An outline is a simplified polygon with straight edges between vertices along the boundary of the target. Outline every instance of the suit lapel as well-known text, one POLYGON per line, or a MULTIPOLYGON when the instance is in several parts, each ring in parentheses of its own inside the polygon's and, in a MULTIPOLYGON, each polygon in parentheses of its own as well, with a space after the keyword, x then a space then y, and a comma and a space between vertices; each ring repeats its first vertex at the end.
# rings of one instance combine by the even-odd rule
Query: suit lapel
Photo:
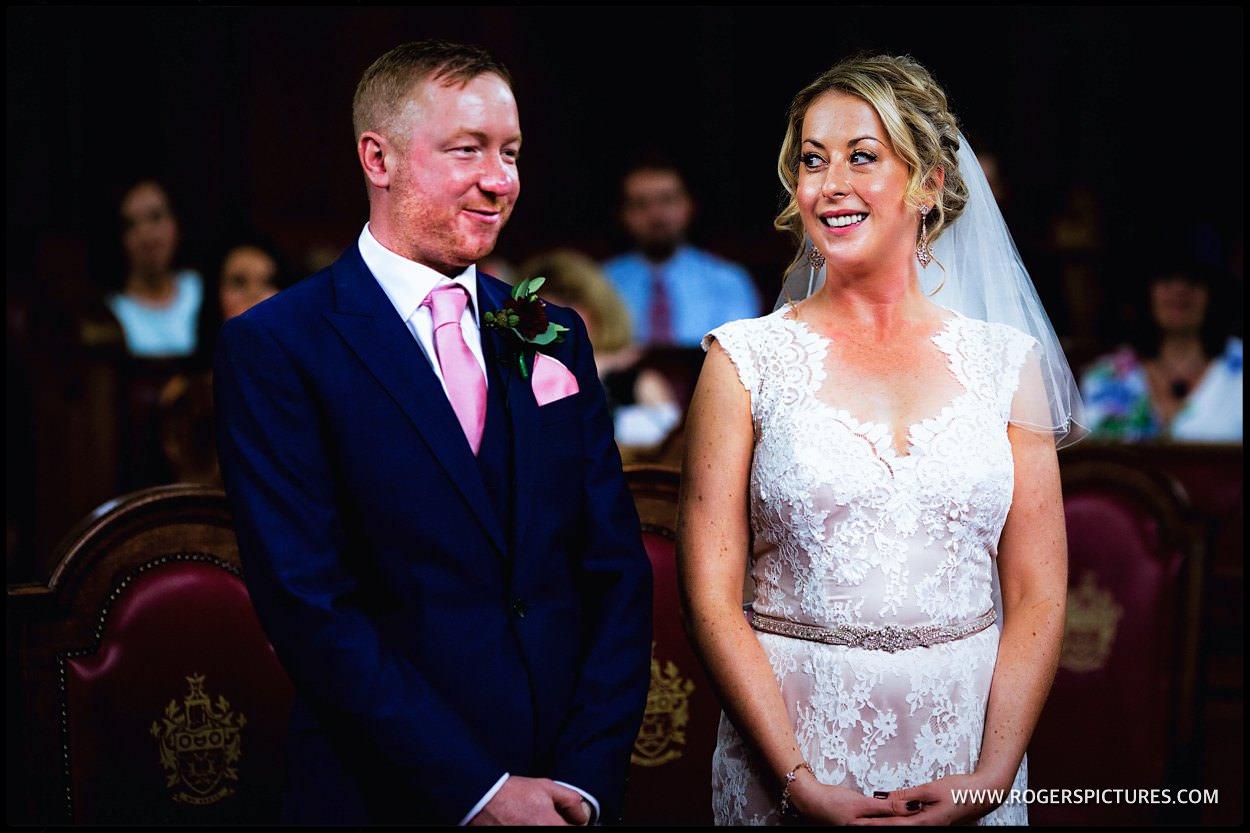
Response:
POLYGON ((501 555, 507 552, 502 530, 493 510, 476 461, 441 384, 419 346, 380 286, 365 266, 357 247, 353 245, 333 267, 335 309, 325 316, 377 380, 404 412, 433 455, 441 465, 501 555))
MULTIPOLYGON (((512 334, 483 328, 483 342, 489 341, 489 352, 493 353, 502 366, 500 376, 505 386, 505 395, 512 432, 514 513, 515 541, 520 552, 534 497, 539 450, 534 446, 537 441, 538 407, 532 388, 532 378, 521 378, 516 359, 517 341, 512 334)), ((480 274, 478 280, 479 315, 484 312, 500 309, 507 297, 506 287, 492 280, 484 280, 480 274)))

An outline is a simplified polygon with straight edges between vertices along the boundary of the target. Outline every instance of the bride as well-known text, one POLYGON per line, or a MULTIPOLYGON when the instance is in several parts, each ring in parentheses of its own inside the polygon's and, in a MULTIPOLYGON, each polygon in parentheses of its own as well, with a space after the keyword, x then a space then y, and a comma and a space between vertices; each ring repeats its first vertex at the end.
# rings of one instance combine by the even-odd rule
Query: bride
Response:
POLYGON ((809 276, 771 316, 725 324, 705 338, 708 355, 689 414, 678 545, 683 598, 690 634, 724 705, 713 769, 714 815, 718 824, 781 823, 790 815, 821 823, 875 821, 1024 823, 1026 807, 1003 797, 1025 786, 1024 753, 1055 672, 1063 629, 1067 551, 1055 447, 1075 437, 1078 398, 1070 371, 975 161, 930 73, 909 57, 873 56, 844 60, 801 91, 793 102, 777 169, 790 197, 776 224, 803 241, 809 276), (748 569, 755 600, 744 616, 740 597, 748 569), (962 790, 1003 790, 973 802, 962 790))

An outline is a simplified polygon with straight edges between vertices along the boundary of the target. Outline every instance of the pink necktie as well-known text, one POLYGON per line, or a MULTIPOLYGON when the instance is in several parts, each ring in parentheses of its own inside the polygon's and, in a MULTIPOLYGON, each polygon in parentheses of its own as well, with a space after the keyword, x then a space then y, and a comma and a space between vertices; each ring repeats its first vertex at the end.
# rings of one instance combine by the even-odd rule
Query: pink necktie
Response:
POLYGON ((468 301, 467 291, 459 284, 442 284, 431 291, 422 304, 431 308, 434 330, 435 351, 451 404, 474 454, 478 453, 483 433, 487 398, 485 380, 480 366, 465 341, 461 325, 461 319, 468 301))

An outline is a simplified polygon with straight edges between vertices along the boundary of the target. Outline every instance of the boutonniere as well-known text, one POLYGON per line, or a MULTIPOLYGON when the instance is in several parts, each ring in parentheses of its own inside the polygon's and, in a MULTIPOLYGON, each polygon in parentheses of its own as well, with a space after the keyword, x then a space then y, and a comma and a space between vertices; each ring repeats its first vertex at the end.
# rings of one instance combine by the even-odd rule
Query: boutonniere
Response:
POLYGON ((534 358, 540 348, 553 344, 562 343, 568 328, 548 320, 544 301, 537 296, 537 292, 545 282, 544 276, 519 281, 512 289, 510 298, 504 302, 502 309, 488 311, 483 314, 483 322, 486 327, 511 334, 516 342, 518 365, 522 378, 528 378, 534 358))

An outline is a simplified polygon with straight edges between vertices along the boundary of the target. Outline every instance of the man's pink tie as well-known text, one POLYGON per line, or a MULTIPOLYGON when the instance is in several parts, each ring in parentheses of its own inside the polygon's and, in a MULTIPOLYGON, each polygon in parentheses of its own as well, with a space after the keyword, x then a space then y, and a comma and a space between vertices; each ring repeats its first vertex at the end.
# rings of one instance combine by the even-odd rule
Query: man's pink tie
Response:
POLYGON ((487 398, 485 380, 481 367, 466 343, 461 326, 461 319, 468 301, 467 291, 460 285, 452 283, 439 285, 428 294, 423 304, 431 308, 434 330, 434 342, 437 358, 451 404, 474 454, 479 452, 484 427, 487 398))

